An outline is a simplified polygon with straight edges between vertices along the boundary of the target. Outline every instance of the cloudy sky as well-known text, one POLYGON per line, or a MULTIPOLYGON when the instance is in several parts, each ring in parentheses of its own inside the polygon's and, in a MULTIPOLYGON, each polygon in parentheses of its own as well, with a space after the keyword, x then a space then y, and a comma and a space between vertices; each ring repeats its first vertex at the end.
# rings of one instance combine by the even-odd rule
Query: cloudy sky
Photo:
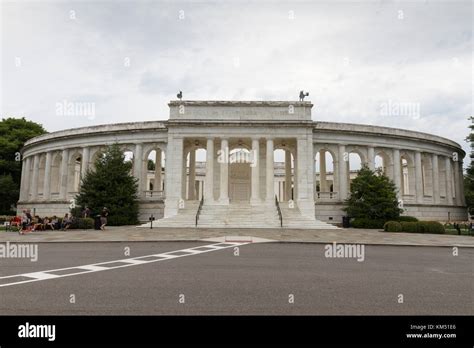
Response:
POLYGON ((472 114, 472 52, 473 6, 471 1, 375 1, 259 2, 235 1, 51 1, 1 2, 1 117, 25 117, 42 124, 50 131, 87 125, 168 118, 168 100, 175 99, 178 89, 183 91, 184 99, 237 100, 296 100, 301 89, 309 91, 315 120, 372 124, 410 129, 436 134, 455 140, 468 150, 468 145, 464 140, 467 134, 468 116, 472 114), (94 115, 77 113, 71 115, 60 111, 63 105, 93 107, 94 115))

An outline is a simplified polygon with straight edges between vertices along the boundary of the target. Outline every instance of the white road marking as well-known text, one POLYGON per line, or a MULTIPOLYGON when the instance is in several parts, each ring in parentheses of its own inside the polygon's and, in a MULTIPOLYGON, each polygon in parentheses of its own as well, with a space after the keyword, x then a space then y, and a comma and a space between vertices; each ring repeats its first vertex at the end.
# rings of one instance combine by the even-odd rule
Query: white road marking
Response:
POLYGON ((146 255, 130 258, 109 261, 86 265, 63 268, 43 271, 12 275, 0 277, 0 287, 3 287, 39 281, 54 279, 103 271, 145 264, 173 259, 182 257, 191 256, 238 246, 249 244, 249 242, 227 242, 223 243, 219 243, 199 246, 192 248, 178 250, 157 254, 146 255), (8 280, 10 278, 19 278, 17 277, 32 278, 24 280, 8 282, 3 283, 4 280, 8 280), (68 270, 79 270, 75 272, 58 275, 59 274, 51 274, 51 272, 57 272, 66 271, 68 270), (116 263, 122 263, 124 264, 108 267, 105 265, 109 264, 113 264, 116 263), (156 256, 156 259, 146 260, 141 260, 144 258, 151 258, 156 256), (207 250, 197 250, 195 249, 208 248, 207 250), (181 255, 177 255, 174 253, 184 253, 181 255))

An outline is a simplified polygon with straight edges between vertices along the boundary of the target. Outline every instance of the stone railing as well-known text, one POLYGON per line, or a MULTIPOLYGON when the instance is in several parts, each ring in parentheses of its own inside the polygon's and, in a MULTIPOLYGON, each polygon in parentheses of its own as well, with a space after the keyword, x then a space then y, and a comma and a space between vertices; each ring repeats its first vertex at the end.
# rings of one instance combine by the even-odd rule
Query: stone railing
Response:
POLYGON ((336 192, 328 192, 316 191, 315 196, 315 201, 325 202, 330 201, 334 201, 338 199, 338 193, 336 192))
POLYGON ((165 197, 164 191, 160 190, 145 190, 144 193, 144 199, 151 200, 157 200, 164 199, 165 197))

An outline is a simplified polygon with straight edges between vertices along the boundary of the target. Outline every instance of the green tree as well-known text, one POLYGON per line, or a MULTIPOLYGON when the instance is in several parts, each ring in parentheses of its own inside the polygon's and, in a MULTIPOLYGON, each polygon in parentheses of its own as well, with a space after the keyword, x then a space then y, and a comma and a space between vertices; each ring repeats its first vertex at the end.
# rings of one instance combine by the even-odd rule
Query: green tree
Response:
POLYGON ((99 214, 104 206, 109 209, 108 225, 129 225, 138 223, 138 187, 137 180, 131 174, 132 162, 125 161, 125 157, 117 144, 108 147, 104 153, 95 163, 95 170, 87 172, 81 183, 81 186, 76 201, 77 205, 82 208, 89 207, 94 214, 99 214))
POLYGON ((24 118, 7 118, 0 121, 0 175, 2 179, 0 181, 0 196, 2 199, 0 204, 2 210, 6 209, 10 212, 10 207, 15 205, 19 198, 19 190, 20 186, 22 165, 20 152, 26 141, 39 135, 46 133, 45 129, 41 125, 31 121, 28 121, 24 118))
POLYGON ((19 187, 13 180, 12 176, 9 174, 5 175, 0 175, 0 197, 3 197, 0 201, 0 215, 14 215, 15 211, 13 208, 15 202, 17 201, 19 193, 19 187))
POLYGON ((155 170, 155 163, 150 159, 148 159, 147 166, 147 170, 151 171, 155 170))
POLYGON ((470 164, 467 169, 464 178, 464 187, 466 202, 468 208, 471 214, 474 214, 474 117, 471 116, 469 119, 471 123, 469 127, 470 129, 470 133, 466 140, 466 141, 470 142, 471 149, 470 158, 470 164))
POLYGON ((399 218, 402 211, 399 207, 397 196, 397 190, 395 184, 379 170, 375 172, 371 170, 365 165, 359 171, 357 176, 351 183, 350 197, 345 202, 346 206, 343 210, 352 218, 364 218, 378 220, 390 220, 399 218))

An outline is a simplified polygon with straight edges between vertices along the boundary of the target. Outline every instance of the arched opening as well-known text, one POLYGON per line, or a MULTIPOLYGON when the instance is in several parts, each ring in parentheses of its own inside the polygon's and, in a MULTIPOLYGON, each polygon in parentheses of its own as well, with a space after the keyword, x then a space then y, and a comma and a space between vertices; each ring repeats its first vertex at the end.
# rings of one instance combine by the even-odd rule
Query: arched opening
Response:
POLYGON ((408 153, 403 153, 400 158, 401 178, 401 189, 404 201, 410 201, 414 200, 415 196, 415 182, 414 161, 408 153))
POLYGON ((381 155, 377 154, 375 157, 375 166, 374 168, 376 172, 380 172, 384 174, 386 174, 386 168, 384 159, 381 155))
POLYGON ((203 189, 204 185, 206 169, 206 157, 207 153, 206 149, 194 146, 192 146, 186 155, 184 167, 184 177, 183 196, 188 200, 198 200, 202 199, 204 193, 203 189))
POLYGON ((82 161, 82 156, 79 152, 75 152, 70 156, 70 160, 68 166, 68 193, 74 195, 79 191, 81 181, 82 161))
POLYGON ((197 184, 196 193, 196 198, 197 200, 201 200, 203 198, 204 194, 204 187, 206 172, 206 164, 207 150, 204 148, 199 148, 197 149, 196 150, 196 186, 197 184))
POLYGON ((135 163, 134 153, 132 150, 126 149, 123 151, 124 161, 126 163, 130 163, 130 174, 133 175, 134 171, 134 161, 135 163))
POLYGON ((286 151, 282 149, 274 149, 274 182, 275 194, 277 197, 278 201, 282 202, 289 199, 292 199, 292 183, 291 172, 292 164, 291 153, 289 158, 290 174, 289 178, 286 175, 287 164, 286 161, 288 160, 286 155, 286 151), (289 198, 287 198, 287 194, 286 190, 287 180, 290 186, 289 198))
POLYGON ((90 170, 95 170, 97 162, 99 159, 104 157, 104 148, 99 148, 93 153, 91 157, 91 161, 90 166, 89 165, 90 170))
POLYGON ((144 162, 144 185, 145 197, 154 198, 163 198, 164 196, 165 178, 164 174, 165 168, 165 153, 160 147, 156 147, 151 149, 145 154, 145 158, 148 160, 144 162))
POLYGON ((347 162, 347 169, 348 167, 347 173, 348 190, 350 191, 352 180, 356 178, 358 174, 358 172, 362 167, 362 163, 364 163, 362 156, 363 155, 358 152, 354 151, 349 153, 349 159, 347 162))
POLYGON ((383 174, 391 179, 393 179, 393 166, 390 155, 385 152, 386 151, 380 150, 376 152, 375 161, 375 171, 380 170, 383 174))
POLYGON ((316 199, 321 200, 334 199, 335 197, 334 187, 336 186, 335 183, 334 157, 333 153, 325 149, 322 149, 316 154, 315 159, 315 175, 316 195, 316 199))
POLYGON ((251 193, 251 170, 252 156, 250 150, 244 147, 237 147, 231 149, 229 153, 229 198, 231 202, 242 201, 249 201, 251 193))

